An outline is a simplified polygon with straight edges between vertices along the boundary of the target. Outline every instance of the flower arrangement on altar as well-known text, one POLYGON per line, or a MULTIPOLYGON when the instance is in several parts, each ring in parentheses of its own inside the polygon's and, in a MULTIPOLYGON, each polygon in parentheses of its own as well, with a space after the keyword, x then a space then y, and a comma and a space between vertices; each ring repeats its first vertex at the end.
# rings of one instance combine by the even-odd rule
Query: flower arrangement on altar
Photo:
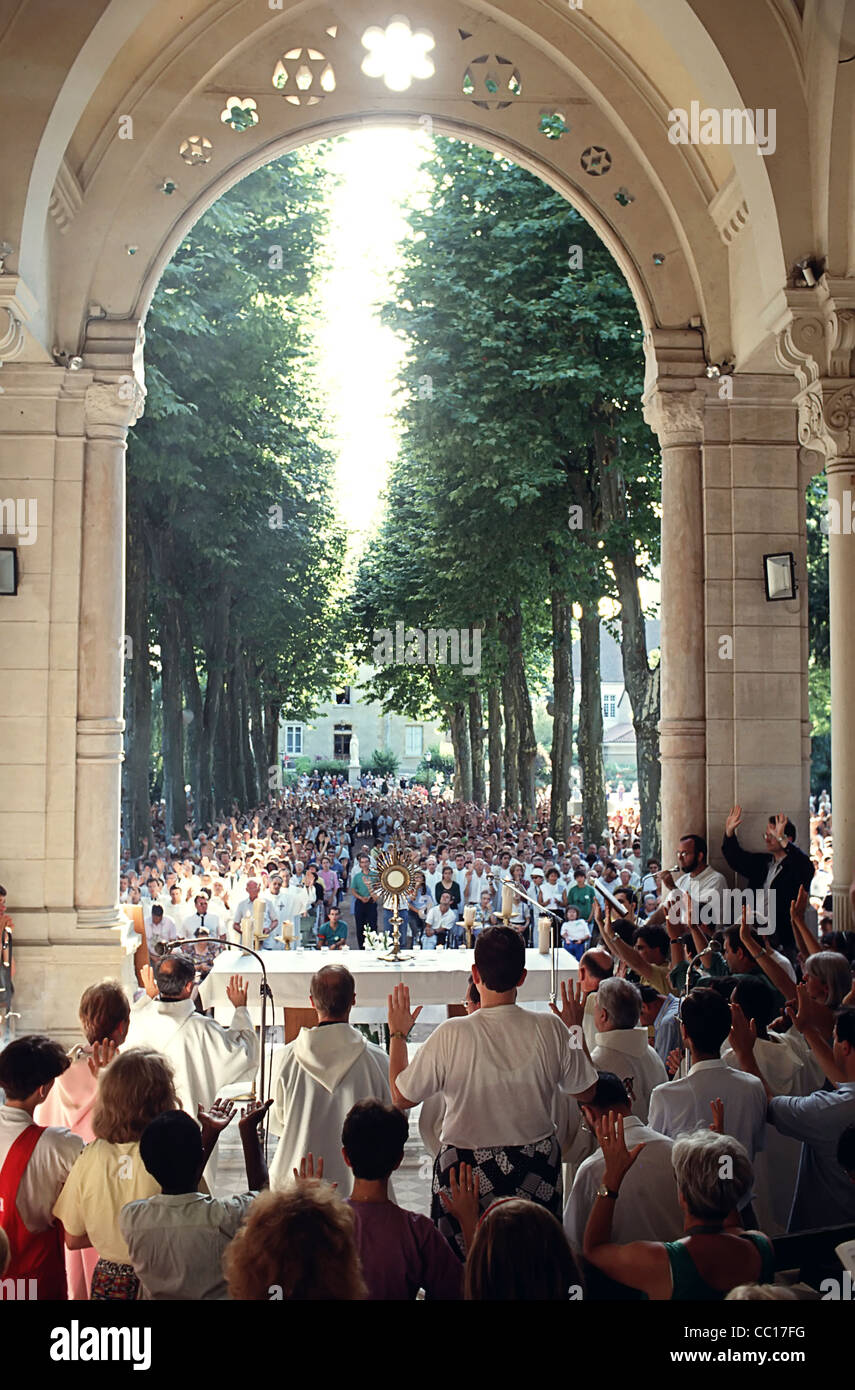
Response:
POLYGON ((364 940, 369 949, 378 953, 389 950, 392 945, 392 938, 391 934, 383 930, 377 930, 371 931, 366 927, 364 931, 364 940))

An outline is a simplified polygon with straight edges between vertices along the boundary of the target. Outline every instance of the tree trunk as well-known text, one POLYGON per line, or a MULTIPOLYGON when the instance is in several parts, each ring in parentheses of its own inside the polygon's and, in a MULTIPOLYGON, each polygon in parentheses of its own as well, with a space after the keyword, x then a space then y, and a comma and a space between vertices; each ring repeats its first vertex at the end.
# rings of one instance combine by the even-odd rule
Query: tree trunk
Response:
POLYGON ((183 837, 188 816, 185 791, 184 749, 180 641, 179 630, 179 609, 177 597, 169 595, 163 600, 160 639, 162 674, 163 741, 163 762, 164 766, 163 791, 165 802, 165 830, 168 837, 176 833, 183 837))
POLYGON ((125 843, 135 857, 143 852, 143 839, 151 841, 151 808, 150 785, 152 714, 152 687, 149 648, 148 606, 149 596, 148 558, 143 537, 143 518, 136 512, 131 489, 129 495, 126 572, 126 633, 131 645, 125 656, 125 710, 126 726, 124 743, 125 757, 122 770, 122 795, 125 843))
POLYGON ((200 806, 200 790, 201 776, 200 761, 202 726, 202 702, 195 662, 195 650, 185 610, 181 613, 180 621, 183 650, 183 690, 186 709, 185 718, 185 761, 193 794, 194 815, 197 826, 204 823, 200 806))
POLYGON ((268 766, 281 767, 279 747, 279 722, 281 711, 281 706, 277 700, 268 698, 264 706, 264 731, 268 766))
POLYGON ((516 702, 510 670, 506 669, 502 676, 502 700, 504 723, 504 741, 503 756, 505 799, 504 803, 506 810, 517 813, 520 805, 518 752, 519 748, 519 732, 516 702))
POLYGON ((518 607, 515 612, 502 620, 501 627, 502 637, 508 649, 508 691, 514 707, 517 735, 517 772, 520 815, 526 820, 533 819, 536 806, 535 783, 535 763, 537 747, 533 724, 533 717, 522 649, 522 614, 518 607))
MULTIPOLYGON (((661 827, 659 738, 658 734, 660 673, 658 668, 651 669, 648 661, 645 620, 639 590, 635 549, 631 539, 625 543, 618 541, 608 546, 608 553, 615 576, 621 607, 621 650, 625 689, 629 697, 636 740, 642 847, 642 860, 653 857, 661 862, 660 847, 661 827)), ((626 515, 625 483, 619 468, 613 463, 607 467, 604 460, 600 470, 604 520, 611 521, 626 515)))
POLYGON ((472 801, 472 773, 471 750, 468 727, 467 707, 461 702, 452 702, 447 707, 447 711, 455 760, 453 791, 454 800, 472 801))
POLYGON ((236 656, 238 678, 239 712, 239 734, 241 745, 241 759, 243 770, 243 800, 246 809, 254 808, 259 802, 256 771, 250 742, 249 725, 248 686, 246 668, 246 658, 242 649, 237 649, 236 656))
POLYGON ((483 807, 485 803, 483 710, 481 693, 477 683, 473 681, 469 694, 469 732, 471 751, 472 799, 478 807, 483 807))
POLYGON ((550 834, 556 841, 567 840, 569 825, 567 813, 571 782, 573 690, 571 618, 571 605, 565 592, 559 588, 553 588, 551 595, 553 658, 553 725, 551 759, 552 763, 550 834))
POLYGON ((250 656, 247 663, 247 688, 250 719, 250 733, 259 794, 259 803, 266 801, 270 790, 275 790, 275 779, 278 769, 276 759, 268 760, 263 723, 262 708, 262 682, 260 664, 250 656), (271 772, 274 780, 271 787, 271 772))
POLYGON ((231 706, 232 691, 228 685, 224 685, 219 718, 218 734, 213 743, 211 751, 211 761, 213 777, 215 811, 217 815, 232 815, 231 806, 235 796, 232 778, 232 762, 230 752, 231 706))
POLYGON ((586 838, 599 844, 608 825, 602 750, 603 720, 600 666, 600 620, 597 603, 593 601, 583 606, 580 622, 580 650, 581 662, 578 746, 582 783, 583 816, 586 838))
POLYGON ((237 656, 233 637, 229 643, 228 678, 228 714, 227 737, 229 749, 229 778, 231 799, 236 801, 242 810, 246 809, 246 781, 244 761, 244 746, 241 734, 240 681, 237 656))
POLYGON ((502 809, 502 759, 501 700, 499 686, 492 681, 488 688, 488 748, 489 770, 489 811, 497 813, 502 809))

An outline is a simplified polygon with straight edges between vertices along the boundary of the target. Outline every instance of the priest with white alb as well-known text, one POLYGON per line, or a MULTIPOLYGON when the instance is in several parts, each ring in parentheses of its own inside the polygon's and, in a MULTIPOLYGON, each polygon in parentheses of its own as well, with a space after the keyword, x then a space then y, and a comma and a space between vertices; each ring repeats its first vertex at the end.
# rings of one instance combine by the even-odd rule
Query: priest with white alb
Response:
POLYGON ((348 1020, 356 999, 353 977, 344 965, 324 965, 311 979, 310 1000, 319 1017, 317 1027, 302 1029, 297 1038, 274 1052, 271 1067, 271 1081, 274 1103, 270 1115, 270 1132, 281 1135, 270 1169, 270 1188, 281 1189, 290 1184, 303 1156, 309 1153, 324 1160, 324 1180, 337 1183, 339 1195, 347 1199, 352 1189, 352 1173, 343 1160, 341 1134, 344 1121, 354 1103, 371 1099, 390 1105, 389 1058, 384 1049, 371 1044, 348 1020))

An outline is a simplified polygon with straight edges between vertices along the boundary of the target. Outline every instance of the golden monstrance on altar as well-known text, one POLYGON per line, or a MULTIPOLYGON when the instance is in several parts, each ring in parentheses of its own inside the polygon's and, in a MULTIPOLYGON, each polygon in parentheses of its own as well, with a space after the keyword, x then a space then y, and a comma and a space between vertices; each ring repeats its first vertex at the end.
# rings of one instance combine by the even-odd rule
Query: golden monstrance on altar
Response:
POLYGON ((391 953, 378 958, 393 961, 412 958, 401 953, 400 932, 402 921, 400 914, 401 901, 407 902, 414 896, 415 886, 414 857, 410 851, 394 842, 389 848, 376 851, 373 857, 369 877, 373 895, 381 900, 384 906, 392 908, 393 945, 391 953))

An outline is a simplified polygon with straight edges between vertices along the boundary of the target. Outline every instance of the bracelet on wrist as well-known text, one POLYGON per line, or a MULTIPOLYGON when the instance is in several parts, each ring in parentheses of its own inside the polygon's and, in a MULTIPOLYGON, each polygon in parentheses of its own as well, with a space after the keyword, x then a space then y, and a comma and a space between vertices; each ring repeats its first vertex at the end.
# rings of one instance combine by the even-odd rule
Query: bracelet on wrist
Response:
POLYGON ((392 1038, 399 1037, 406 1041, 408 1040, 409 1034, 399 1030, 390 1031, 390 1039, 392 1038))

